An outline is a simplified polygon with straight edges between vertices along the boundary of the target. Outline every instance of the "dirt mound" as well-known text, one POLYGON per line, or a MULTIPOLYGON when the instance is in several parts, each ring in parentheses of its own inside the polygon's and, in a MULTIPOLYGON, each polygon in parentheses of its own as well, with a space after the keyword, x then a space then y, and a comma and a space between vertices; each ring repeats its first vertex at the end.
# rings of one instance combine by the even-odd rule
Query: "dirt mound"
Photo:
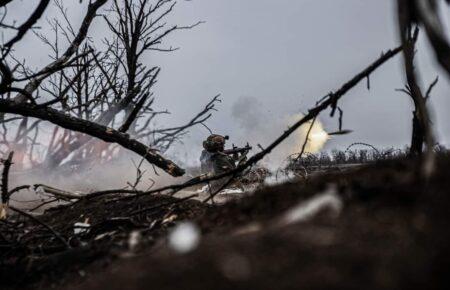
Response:
POLYGON ((167 229, 178 220, 190 219, 203 213, 208 206, 197 201, 186 199, 179 199, 163 195, 135 197, 126 197, 119 195, 112 195, 107 197, 101 197, 88 200, 81 200, 70 206, 63 206, 49 210, 43 216, 37 217, 41 223, 49 226, 61 237, 60 239, 45 227, 32 220, 21 217, 17 217, 11 221, 1 221, 0 226, 1 230, 0 243, 2 248, 0 270, 0 282, 13 288, 20 288, 28 286, 33 288, 54 283, 61 284, 68 278, 79 275, 79 271, 88 265, 95 267, 103 267, 118 257, 126 255, 130 250, 129 240, 132 232, 139 232, 139 248, 132 251, 140 251, 150 248, 160 236, 166 233, 167 229), (17 279, 17 277, 26 277, 26 279, 17 279))
POLYGON ((41 219, 63 235, 70 236, 74 223, 87 221, 90 225, 89 231, 70 242, 73 248, 60 250, 54 254, 36 253, 37 245, 61 247, 56 239, 41 229, 25 237, 27 249, 20 256, 16 250, 9 249, 10 255, 3 259, 2 272, 11 286, 45 289, 54 284, 59 288, 82 289, 238 289, 396 289, 413 288, 442 289, 447 285, 450 251, 448 230, 450 214, 449 178, 450 160, 449 156, 440 158, 437 171, 428 183, 419 183, 415 173, 415 162, 405 160, 382 163, 341 173, 331 173, 304 181, 265 188, 248 197, 219 206, 209 206, 190 200, 178 200, 170 197, 154 196, 135 198, 116 196, 80 202, 72 207, 49 212, 41 219), (186 254, 177 253, 166 244, 166 231, 179 221, 189 219, 202 228, 201 244, 194 250, 186 254), (137 229, 142 237, 137 248, 132 251, 129 244, 131 233, 137 229), (16 277, 28 277, 17 284, 16 277), (21 258, 13 259, 15 254, 21 258))

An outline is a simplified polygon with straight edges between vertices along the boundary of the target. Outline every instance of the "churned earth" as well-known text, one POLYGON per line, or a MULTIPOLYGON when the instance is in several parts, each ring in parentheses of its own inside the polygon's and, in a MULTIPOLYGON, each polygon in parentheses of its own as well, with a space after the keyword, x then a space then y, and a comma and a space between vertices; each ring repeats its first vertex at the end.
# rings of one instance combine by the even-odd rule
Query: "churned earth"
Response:
POLYGON ((440 155, 434 175, 429 180, 420 182, 416 174, 417 164, 412 160, 397 160, 374 164, 341 172, 325 173, 305 180, 277 185, 257 190, 251 195, 222 204, 204 204, 196 200, 175 198, 165 196, 125 197, 116 195, 78 202, 74 206, 50 210, 40 218, 69 241, 71 247, 66 247, 46 230, 30 221, 2 222, 1 289, 277 289, 446 289, 449 281, 450 234, 448 230, 450 221, 450 156, 440 155), (197 229, 195 242, 182 251, 168 241, 181 223, 197 229), (74 235, 73 225, 78 222, 89 222, 90 230, 74 235))

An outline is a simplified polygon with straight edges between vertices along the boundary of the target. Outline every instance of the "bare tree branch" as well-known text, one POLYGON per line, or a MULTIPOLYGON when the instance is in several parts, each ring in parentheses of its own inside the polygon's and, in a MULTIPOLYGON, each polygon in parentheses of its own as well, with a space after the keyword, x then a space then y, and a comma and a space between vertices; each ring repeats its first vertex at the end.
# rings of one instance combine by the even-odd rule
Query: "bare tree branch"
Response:
MULTIPOLYGON (((5 44, 3 54, 3 58, 8 53, 14 44, 21 40, 23 36, 27 33, 28 30, 32 28, 35 23, 39 20, 45 11, 50 2, 50 0, 41 0, 39 4, 33 13, 28 19, 28 20, 19 27, 16 36, 5 44)), ((9 2, 11 1, 6 1, 9 2)), ((5 5, 0 5, 3 6, 5 5)))
POLYGON ((8 207, 19 214, 26 217, 30 219, 36 223, 44 227, 45 228, 57 239, 67 248, 65 249, 70 249, 71 247, 67 241, 57 232, 51 227, 42 221, 30 214, 12 206, 8 207))
MULTIPOLYGON (((70 60, 70 59, 85 39, 87 35, 88 30, 93 20, 97 15, 97 10, 101 8, 108 0, 98 0, 93 2, 88 5, 88 10, 84 18, 77 35, 64 53, 57 59, 48 65, 44 68, 38 73, 39 77, 32 78, 32 80, 26 85, 24 90, 29 94, 32 94, 49 75, 62 68, 66 62, 70 60)), ((17 102, 21 102, 25 100, 23 94, 19 94, 15 98, 17 102)))
POLYGON ((5 113, 18 114, 24 116, 32 117, 48 121, 67 129, 87 134, 100 139, 106 142, 114 142, 138 154, 154 165, 162 169, 173 176, 180 176, 184 174, 184 170, 171 161, 164 158, 154 150, 134 139, 130 139, 128 135, 110 128, 85 120, 66 115, 52 108, 43 108, 36 105, 25 103, 15 103, 14 101, 6 100, 0 100, 0 111, 5 113))
MULTIPOLYGON (((174 194, 181 190, 195 185, 202 184, 212 181, 221 179, 225 177, 231 177, 227 184, 245 170, 251 167, 261 160, 286 139, 300 127, 318 116, 322 112, 328 108, 332 109, 336 106, 338 101, 350 90, 385 63, 403 50, 403 45, 394 49, 390 50, 383 54, 374 62, 343 85, 336 92, 331 92, 325 97, 321 99, 315 107, 309 110, 307 114, 288 129, 263 150, 250 158, 244 163, 239 165, 234 169, 224 173, 214 176, 202 175, 191 179, 181 184, 170 185, 143 192, 133 192, 138 196, 147 195, 156 193, 167 192, 170 194, 174 194)), ((84 197, 84 199, 89 199, 111 194, 115 194, 123 191, 110 190, 92 193, 84 197)), ((219 191, 213 194, 207 200, 212 199, 219 191)), ((133 194, 132 190, 126 192, 133 194)))
POLYGON ((414 0, 412 1, 408 1, 403 4, 404 9, 409 9, 414 15, 419 23, 423 24, 425 28, 428 37, 436 55, 437 60, 446 71, 450 78, 450 44, 445 34, 445 28, 440 18, 438 11, 438 3, 434 0, 414 0))
POLYGON ((430 85, 425 95, 425 101, 428 101, 431 96, 431 93, 433 89, 437 84, 439 80, 439 76, 438 75, 435 79, 430 85))

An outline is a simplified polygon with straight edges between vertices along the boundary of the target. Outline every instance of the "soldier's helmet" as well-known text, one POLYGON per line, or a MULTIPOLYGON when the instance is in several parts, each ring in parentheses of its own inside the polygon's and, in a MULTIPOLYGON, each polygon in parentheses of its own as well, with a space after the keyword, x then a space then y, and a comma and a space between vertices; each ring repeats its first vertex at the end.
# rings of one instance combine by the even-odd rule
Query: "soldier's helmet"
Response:
POLYGON ((216 152, 224 148, 225 143, 228 138, 228 136, 224 136, 215 134, 211 134, 203 143, 203 145, 204 149, 210 152, 216 152))

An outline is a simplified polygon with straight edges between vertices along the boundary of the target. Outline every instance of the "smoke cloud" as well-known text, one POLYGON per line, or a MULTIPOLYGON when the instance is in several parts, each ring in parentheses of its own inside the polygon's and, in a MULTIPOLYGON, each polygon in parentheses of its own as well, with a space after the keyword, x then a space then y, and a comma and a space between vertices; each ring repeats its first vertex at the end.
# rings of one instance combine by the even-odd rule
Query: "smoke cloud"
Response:
MULTIPOLYGON (((61 166, 54 170, 42 169, 16 170, 12 165, 9 177, 11 189, 17 186, 26 185, 43 184, 69 192, 84 194, 100 190, 131 188, 129 184, 135 185, 138 167, 142 157, 123 151, 117 158, 104 164, 97 162, 92 162, 81 167, 61 166)), ((169 184, 182 182, 189 177, 178 178, 174 178, 167 174, 162 170, 154 169, 152 165, 144 161, 140 167, 142 174, 141 181, 135 189, 146 190, 169 184)), ((33 207, 32 201, 36 201, 39 197, 31 186, 30 190, 23 190, 15 194, 11 198, 11 204, 18 207, 23 208, 33 207)))
MULTIPOLYGON (((136 179, 137 171, 136 166, 141 162, 141 157, 122 149, 115 159, 103 164, 99 162, 91 162, 81 168, 77 168, 62 165, 55 170, 32 169, 28 170, 19 170, 13 166, 10 175, 10 187, 24 185, 43 184, 73 192, 88 193, 94 191, 129 187, 129 183, 133 184, 136 179)), ((239 127, 238 134, 231 133, 232 141, 241 146, 248 142, 254 147, 252 154, 259 150, 257 144, 266 147, 285 130, 301 118, 302 114, 284 114, 284 116, 276 116, 270 113, 266 105, 254 97, 241 97, 232 105, 232 115, 235 125, 239 127)), ((274 170, 280 167, 287 157, 300 152, 311 124, 305 124, 287 139, 262 161, 262 165, 274 170)), ((156 169, 159 174, 155 174, 155 169, 148 162, 143 162, 140 169, 144 173, 137 189, 146 190, 153 186, 158 187, 169 184, 182 182, 189 178, 189 174, 182 178, 173 178, 161 171, 156 169)), ((318 119, 312 129, 309 140, 305 148, 305 152, 314 153, 320 151, 329 138, 318 119)), ((37 196, 33 190, 28 191, 24 190, 14 195, 12 199, 20 202, 34 200, 37 196)), ((186 159, 198 157, 193 152, 195 148, 185 148, 191 149, 189 154, 175 158, 178 163, 187 165, 186 159)), ((41 138, 45 138, 46 134, 42 134, 41 138)), ((20 206, 25 204, 21 203, 15 205, 20 206)), ((173 158, 177 156, 169 156, 173 158)))
MULTIPOLYGON (((249 141, 257 149, 255 145, 259 144, 264 147, 269 145, 276 138, 291 125, 303 117, 301 114, 287 114, 281 117, 273 116, 269 111, 265 110, 264 104, 258 99, 254 97, 242 97, 234 103, 232 110, 232 115, 243 133, 238 136, 240 143, 249 141)), ((263 164, 271 169, 279 168, 287 157, 293 154, 299 153, 305 141, 311 123, 308 123, 301 127, 263 160, 263 164)), ((314 153, 320 151, 328 140, 328 136, 319 120, 316 120, 312 129, 309 140, 305 148, 305 152, 314 153)))

